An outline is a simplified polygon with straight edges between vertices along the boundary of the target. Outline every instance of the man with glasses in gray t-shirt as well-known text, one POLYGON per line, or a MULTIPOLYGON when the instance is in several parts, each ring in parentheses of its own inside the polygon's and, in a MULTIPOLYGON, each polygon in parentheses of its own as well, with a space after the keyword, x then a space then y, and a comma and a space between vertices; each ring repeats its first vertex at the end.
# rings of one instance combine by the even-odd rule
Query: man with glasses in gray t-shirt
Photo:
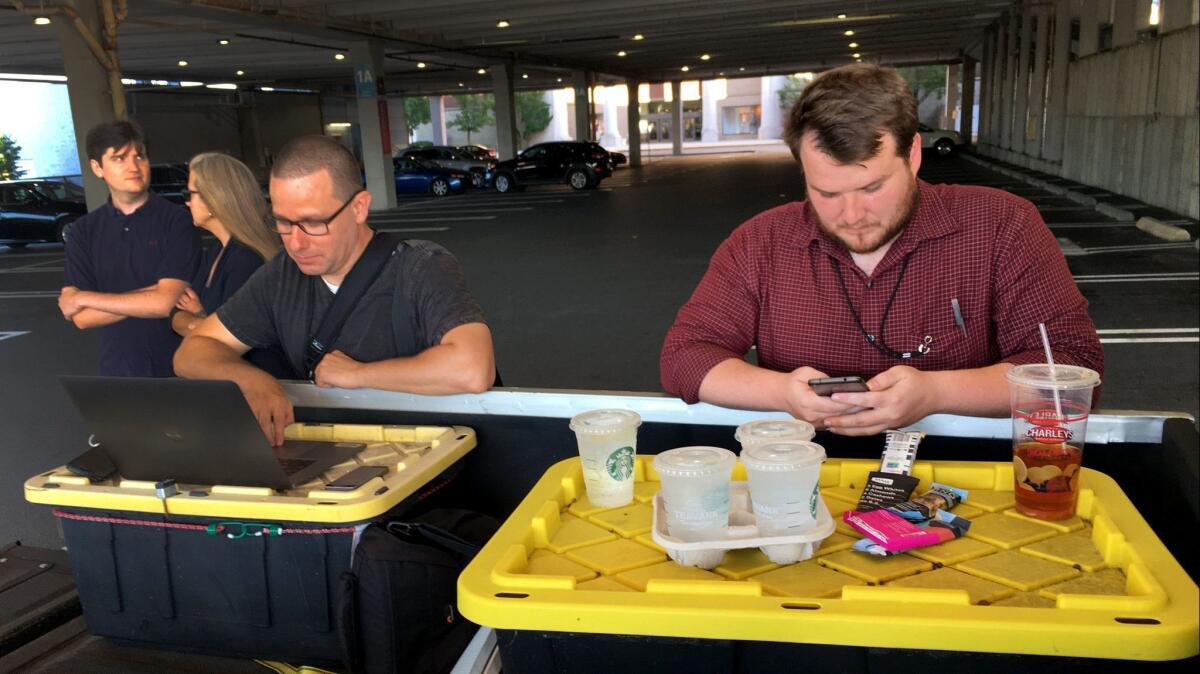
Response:
MULTIPOLYGON (((239 385, 270 442, 281 445, 285 426, 295 420, 291 403, 276 379, 240 358, 248 349, 280 346, 297 373, 305 373, 306 349, 341 285, 375 234, 367 223, 371 195, 363 189, 357 161, 341 144, 320 136, 305 136, 289 142, 280 152, 271 171, 270 186, 274 225, 287 252, 264 265, 214 314, 206 318, 184 341, 173 359, 176 373, 187 378, 232 380, 239 385)), ((428 241, 403 241, 348 316, 335 342, 312 370, 313 382, 321 387, 370 388, 434 395, 481 392, 492 385, 496 376, 491 334, 479 305, 466 288, 461 267, 447 249, 428 241)))

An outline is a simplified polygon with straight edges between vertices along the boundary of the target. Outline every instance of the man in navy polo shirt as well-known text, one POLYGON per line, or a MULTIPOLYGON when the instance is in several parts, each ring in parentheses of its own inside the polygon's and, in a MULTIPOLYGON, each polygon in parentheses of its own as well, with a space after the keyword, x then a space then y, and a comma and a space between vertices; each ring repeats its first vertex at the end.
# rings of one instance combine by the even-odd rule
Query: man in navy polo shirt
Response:
POLYGON ((132 122, 120 120, 98 125, 87 134, 86 147, 92 172, 107 183, 111 200, 75 222, 67 239, 65 281, 58 303, 64 317, 81 329, 101 328, 101 374, 112 376, 173 376, 172 357, 181 339, 171 328, 167 317, 188 285, 198 263, 200 248, 197 234, 185 210, 149 192, 149 163, 141 130, 132 122))

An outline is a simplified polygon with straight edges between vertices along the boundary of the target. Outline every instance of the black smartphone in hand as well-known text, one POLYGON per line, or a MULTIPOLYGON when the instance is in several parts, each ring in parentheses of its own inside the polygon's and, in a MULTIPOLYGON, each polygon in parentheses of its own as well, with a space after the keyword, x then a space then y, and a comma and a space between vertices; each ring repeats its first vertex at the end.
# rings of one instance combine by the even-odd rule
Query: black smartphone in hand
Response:
POLYGON ((858 392, 869 392, 869 388, 861 376, 836 377, 811 379, 807 383, 814 392, 821 396, 829 396, 835 393, 858 392))

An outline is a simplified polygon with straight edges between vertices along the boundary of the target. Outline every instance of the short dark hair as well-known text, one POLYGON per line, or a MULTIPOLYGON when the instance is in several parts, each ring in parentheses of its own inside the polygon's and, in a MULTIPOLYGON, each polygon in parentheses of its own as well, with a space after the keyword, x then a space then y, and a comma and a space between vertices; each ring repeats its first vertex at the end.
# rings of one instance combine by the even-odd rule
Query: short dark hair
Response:
POLYGON ((352 153, 338 141, 319 135, 307 135, 298 137, 285 144, 276 157, 270 173, 272 178, 289 179, 307 176, 323 169, 327 171, 332 179, 335 195, 342 199, 348 199, 356 192, 363 189, 361 167, 352 153))
POLYGON ((840 163, 848 164, 862 161, 878 155, 884 132, 895 137, 897 156, 907 157, 918 125, 916 100, 907 83, 895 69, 867 64, 853 64, 826 71, 812 81, 789 111, 784 134, 784 139, 795 157, 799 160, 802 137, 810 130, 816 134, 817 147, 840 163))
POLYGON ((115 120, 99 124, 91 129, 86 136, 86 151, 89 159, 101 164, 103 157, 109 149, 120 149, 132 144, 140 152, 146 152, 146 145, 142 131, 139 125, 131 120, 115 120))

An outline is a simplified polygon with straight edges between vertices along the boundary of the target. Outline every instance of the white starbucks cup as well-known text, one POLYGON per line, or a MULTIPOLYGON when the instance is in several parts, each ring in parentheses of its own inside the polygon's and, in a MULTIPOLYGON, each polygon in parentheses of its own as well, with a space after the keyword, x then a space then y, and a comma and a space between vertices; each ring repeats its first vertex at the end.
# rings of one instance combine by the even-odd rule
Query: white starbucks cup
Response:
POLYGON ((729 500, 731 475, 737 456, 724 448, 701 446, 675 448, 655 456, 653 465, 661 480, 660 492, 669 535, 686 542, 711 540, 724 538, 728 525, 730 505, 729 500))
POLYGON ((747 447, 739 457, 745 466, 756 523, 762 536, 782 536, 802 533, 814 525, 818 508, 820 467, 826 456, 823 447, 813 442, 794 441, 758 444, 747 447))
POLYGON ((749 446, 770 442, 811 441, 815 436, 815 428, 808 422, 791 418, 771 419, 753 421, 738 426, 735 432, 735 438, 740 444, 743 451, 749 446))
POLYGON ((640 416, 632 411, 620 409, 601 409, 578 414, 570 420, 570 427, 576 435, 588 499, 595 505, 602 507, 619 507, 633 502, 634 464, 636 451, 637 429, 641 422, 640 416))

